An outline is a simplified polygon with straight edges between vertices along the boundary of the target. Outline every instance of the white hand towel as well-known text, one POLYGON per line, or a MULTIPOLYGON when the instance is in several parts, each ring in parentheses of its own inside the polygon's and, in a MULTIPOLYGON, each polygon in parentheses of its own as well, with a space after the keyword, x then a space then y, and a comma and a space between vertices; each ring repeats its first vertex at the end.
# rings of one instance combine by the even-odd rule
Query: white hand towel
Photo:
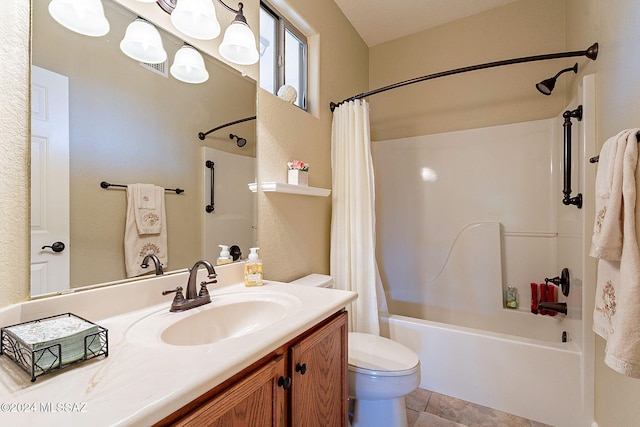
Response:
POLYGON ((131 184, 127 186, 127 193, 128 201, 133 202, 134 208, 135 220, 139 234, 157 234, 161 232, 161 228, 164 217, 164 188, 150 184, 131 184))
POLYGON ((168 263, 168 249, 167 240, 166 217, 164 198, 164 190, 160 187, 155 188, 156 200, 161 200, 160 209, 157 213, 160 219, 159 228, 159 232, 154 234, 140 234, 137 222, 137 214, 139 210, 136 206, 137 195, 134 196, 132 188, 135 184, 127 187, 127 209, 124 242, 125 264, 127 277, 134 277, 154 270, 152 265, 144 270, 140 265, 146 255, 155 254, 165 268, 168 263))
MULTIPOLYGON (((638 165, 638 147, 637 136, 639 129, 631 129, 617 134, 617 142, 611 148, 615 153, 608 153, 603 149, 605 157, 614 162, 605 168, 600 165, 596 182, 600 182, 600 173, 606 174, 611 183, 608 200, 595 202, 597 209, 592 254, 600 258, 598 265, 598 278, 594 316, 594 331, 608 338, 605 353, 605 363, 618 372, 631 377, 640 379, 640 200, 637 196, 637 190, 640 186, 640 169, 638 165), (621 245, 619 257, 616 248, 621 245)), ((596 187, 597 197, 600 197, 600 188, 596 187)))

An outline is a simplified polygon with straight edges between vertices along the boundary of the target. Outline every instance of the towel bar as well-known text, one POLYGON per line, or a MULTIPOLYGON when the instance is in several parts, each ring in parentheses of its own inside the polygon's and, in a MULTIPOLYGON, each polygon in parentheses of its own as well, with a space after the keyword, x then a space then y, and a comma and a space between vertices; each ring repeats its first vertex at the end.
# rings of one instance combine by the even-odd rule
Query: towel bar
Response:
MULTIPOLYGON (((589 160, 590 163, 598 163, 599 161, 599 155, 592 157, 589 160)), ((637 136, 636 137, 639 142, 640 142, 640 133, 635 135, 637 136)))
MULTIPOLYGON (((110 187, 118 187, 127 188, 127 185, 115 184, 104 181, 103 180, 100 184, 100 188, 106 189, 110 187)), ((185 191, 184 189, 176 188, 175 189, 165 188, 165 191, 175 192, 176 194, 180 194, 184 192, 185 191)))

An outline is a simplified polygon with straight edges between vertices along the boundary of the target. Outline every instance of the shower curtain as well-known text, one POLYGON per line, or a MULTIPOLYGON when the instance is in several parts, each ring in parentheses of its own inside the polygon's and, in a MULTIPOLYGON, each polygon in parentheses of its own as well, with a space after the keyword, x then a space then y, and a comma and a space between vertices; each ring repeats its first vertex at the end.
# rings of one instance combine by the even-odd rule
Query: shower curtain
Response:
POLYGON ((381 281, 375 257, 375 226, 374 177, 370 146, 369 117, 369 104, 362 99, 345 103, 335 109, 333 114, 331 152, 332 178, 332 215, 330 269, 336 288, 358 292, 359 298, 349 306, 349 330, 379 335, 378 305, 376 289, 381 288, 381 281))

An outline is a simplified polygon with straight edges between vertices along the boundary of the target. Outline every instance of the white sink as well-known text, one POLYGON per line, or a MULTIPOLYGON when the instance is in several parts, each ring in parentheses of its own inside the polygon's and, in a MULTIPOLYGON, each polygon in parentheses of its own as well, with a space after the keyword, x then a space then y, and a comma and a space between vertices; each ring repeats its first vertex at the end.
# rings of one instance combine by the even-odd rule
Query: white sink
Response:
POLYGON ((126 332, 127 341, 140 344, 184 346, 207 345, 256 333, 282 320, 299 309, 301 304, 297 297, 282 292, 266 291, 248 291, 223 294, 212 294, 212 303, 177 313, 169 313, 169 303, 160 310, 155 311, 132 324, 126 332))

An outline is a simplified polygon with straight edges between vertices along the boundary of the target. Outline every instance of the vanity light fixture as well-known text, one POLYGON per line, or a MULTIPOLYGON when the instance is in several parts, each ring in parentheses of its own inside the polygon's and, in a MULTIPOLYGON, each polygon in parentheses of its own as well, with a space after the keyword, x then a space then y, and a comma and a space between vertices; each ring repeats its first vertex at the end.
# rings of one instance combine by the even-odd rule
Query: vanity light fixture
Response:
POLYGON ((100 0, 52 0, 48 6, 48 10, 53 19, 61 25, 70 30, 80 34, 95 37, 105 36, 110 31, 110 25, 105 16, 103 6, 100 0))
POLYGON ((194 48, 186 44, 176 52, 173 64, 170 68, 170 72, 172 76, 181 81, 194 84, 202 83, 208 80, 209 75, 206 69, 202 55, 194 48))
POLYGON ((123 39, 120 44, 121 51, 134 60, 151 64, 157 64, 165 62, 167 58, 167 54, 163 46, 160 34, 154 26, 142 18, 138 18, 128 25, 123 39))
POLYGON ((217 19, 215 8, 211 0, 181 0, 175 5, 175 9, 171 13, 171 22, 179 31, 188 36, 196 39, 205 40, 210 40, 216 38, 221 32, 220 25, 217 19))
MULTIPOLYGON (((157 0, 157 4, 166 12, 172 15, 171 20, 176 29, 188 36, 193 38, 209 40, 215 38, 220 32, 220 28, 213 5, 212 0, 157 0)), ((259 55, 254 34, 248 25, 243 13, 243 2, 238 3, 238 10, 231 8, 221 0, 216 0, 228 10, 236 14, 235 18, 226 30, 222 41, 219 47, 219 51, 222 57, 231 62, 241 65, 250 65, 256 63, 259 59, 259 55)))

